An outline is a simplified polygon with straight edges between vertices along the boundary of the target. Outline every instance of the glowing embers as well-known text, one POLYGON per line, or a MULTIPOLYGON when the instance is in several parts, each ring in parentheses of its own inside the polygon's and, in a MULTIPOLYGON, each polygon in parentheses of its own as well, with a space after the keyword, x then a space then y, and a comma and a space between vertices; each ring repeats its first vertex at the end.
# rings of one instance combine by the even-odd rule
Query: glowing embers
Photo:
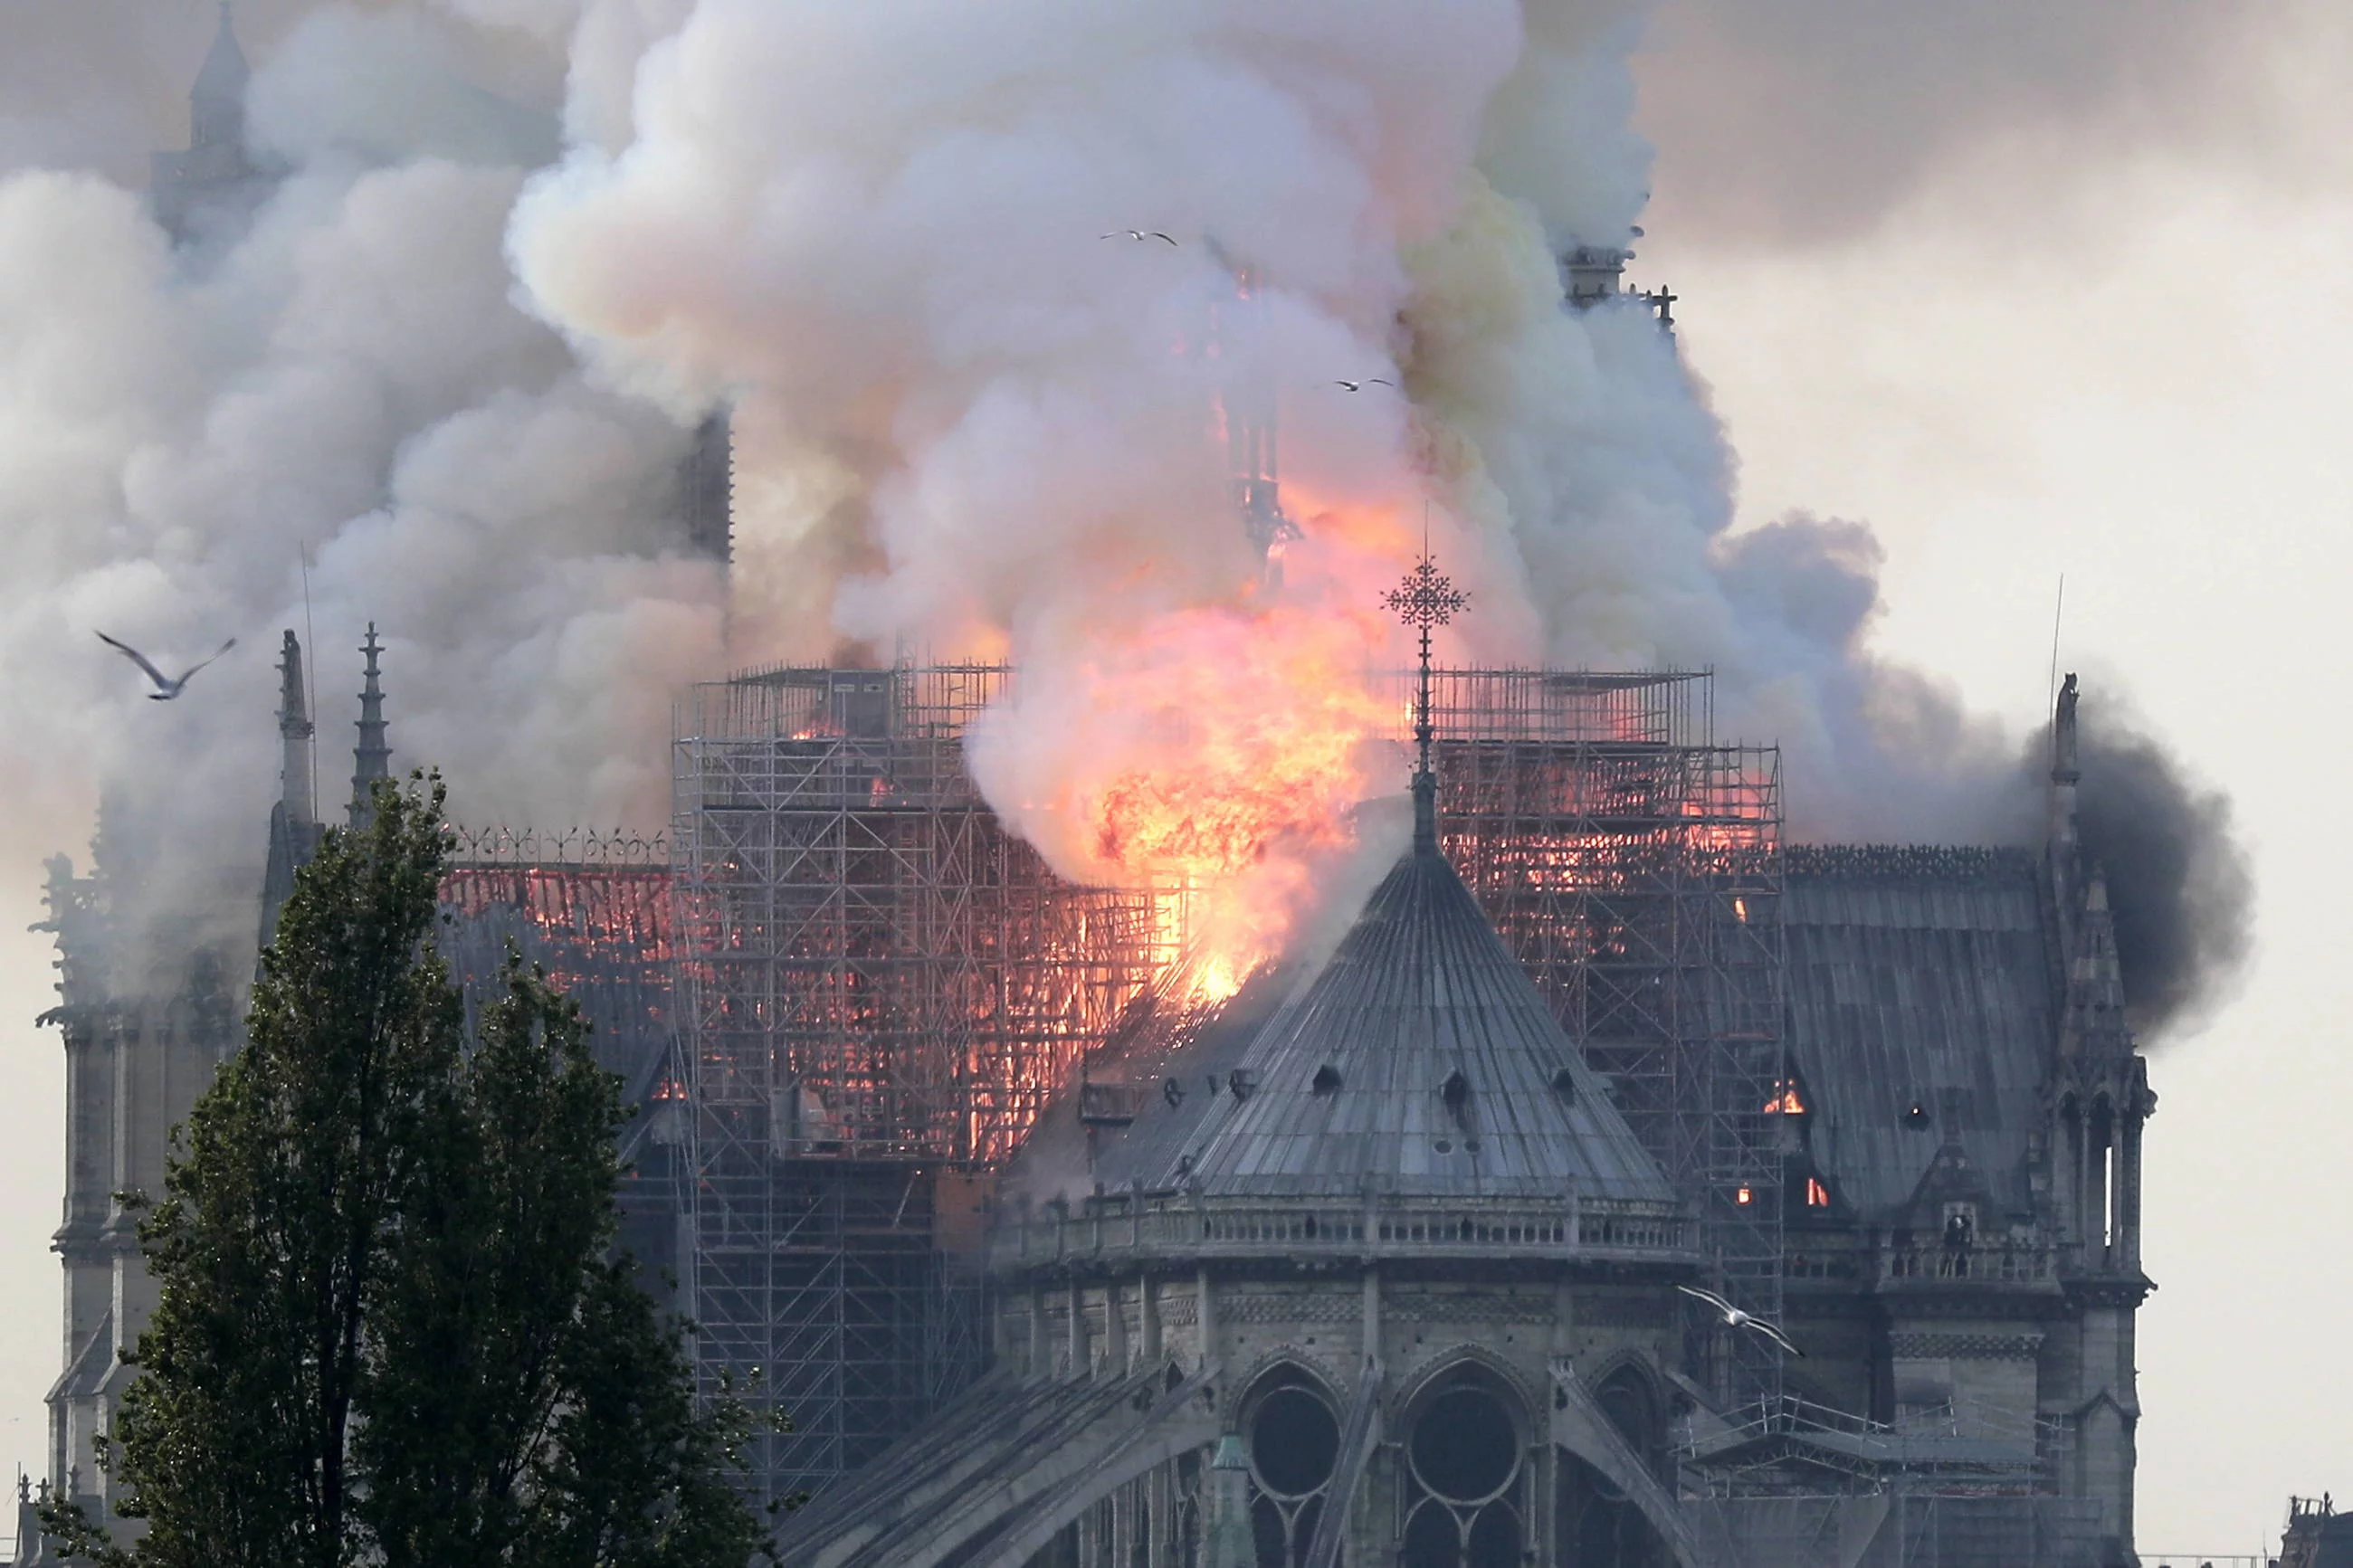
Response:
POLYGON ((1831 1197, 1828 1188, 1817 1176, 1807 1176, 1805 1184, 1805 1205, 1810 1208, 1828 1208, 1831 1204, 1831 1197))
POLYGON ((1524 1539, 1524 1447, 1513 1414, 1499 1396, 1482 1383, 1463 1381, 1440 1389, 1414 1417, 1407 1445, 1409 1508, 1401 1561, 1404 1568, 1520 1568, 1524 1539))
POLYGON ((1150 893, 1154 951, 1181 954, 1165 966, 1149 994, 1169 1026, 1197 1027, 1236 994, 1268 961, 1260 952, 1238 950, 1198 928, 1203 902, 1198 893, 1182 890, 1150 893))
POLYGON ((1247 1434, 1251 1487, 1250 1521, 1257 1568, 1303 1568, 1339 1457, 1340 1428, 1332 1405, 1303 1374, 1291 1368, 1280 1368, 1269 1374, 1247 1405, 1242 1426, 1247 1434))
POLYGON ((1782 1079, 1775 1085, 1771 1097, 1767 1100, 1762 1108, 1764 1114, 1804 1115, 1810 1109, 1803 1100, 1797 1079, 1782 1079))
POLYGON ((438 900, 459 919, 478 919, 496 913, 520 918, 540 937, 586 957, 657 971, 671 959, 672 878, 667 866, 509 866, 460 864, 445 875, 438 900))

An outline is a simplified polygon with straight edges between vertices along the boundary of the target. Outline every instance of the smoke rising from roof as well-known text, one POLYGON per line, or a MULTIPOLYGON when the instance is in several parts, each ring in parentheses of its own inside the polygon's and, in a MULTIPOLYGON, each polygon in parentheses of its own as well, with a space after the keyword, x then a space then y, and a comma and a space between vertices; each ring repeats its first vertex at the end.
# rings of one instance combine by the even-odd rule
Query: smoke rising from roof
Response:
MULTIPOLYGON (((2026 816, 2011 742, 1930 679, 1873 654, 1879 548, 1862 524, 1802 516, 1731 534, 1735 462, 1699 383, 1638 302, 1564 311, 1555 257, 1571 243, 1627 244, 1648 196, 1651 151, 1632 128, 1641 0, 1176 0, 1134 8, 1066 0, 884 6, 849 0, 443 0, 439 10, 307 6, 254 59, 252 139, 289 172, 247 235, 175 257, 127 190, 89 173, 25 172, 0 188, 0 511, 20 558, 0 593, 0 781, 63 800, 98 780, 191 844, 255 843, 270 778, 267 660, 232 658, 170 714, 128 700, 85 632, 98 623, 166 658, 236 633, 251 650, 302 619, 301 561, 310 555, 323 779, 339 778, 361 625, 382 625, 398 759, 442 762, 469 818, 654 822, 662 816, 670 693, 734 661, 911 649, 1018 658, 1039 700, 991 724, 979 764, 1000 811, 1076 870, 1097 840, 1055 835, 1053 783, 1116 763, 1074 734, 1214 760, 1195 689, 1250 690, 1289 662, 1253 639, 1314 624, 1318 668, 1399 654, 1373 603, 1419 543, 1425 500, 1442 563, 1477 599, 1448 656, 1602 667, 1713 665, 1723 731, 1785 745, 1795 836, 1968 841, 2007 835, 2026 816), (1246 383, 1279 409, 1286 507, 1303 530, 1271 588, 1238 524, 1213 411, 1246 383), (711 564, 684 557, 662 513, 686 427, 722 401, 736 410, 738 565, 731 595, 711 564), (1161 669, 1181 654, 1185 698, 1090 727, 1103 671, 1161 669), (1098 241, 1131 225, 1177 235, 1176 247, 1098 241), (1233 331, 1236 266, 1253 276, 1249 331, 1233 331), (1333 379, 1398 381, 1349 396, 1333 379)), ((0 157, 121 165, 65 118, 0 143, 0 157)), ((1402 781, 1339 744, 1325 784, 1402 781)))
POLYGON ((135 195, 90 172, 27 169, 0 182, 0 522, 13 551, 0 593, 0 786, 43 820, 51 846, 79 839, 99 785, 109 800, 110 861, 166 918, 210 900, 225 868, 258 867, 274 771, 270 734, 277 628, 315 626, 322 806, 331 816, 348 763, 362 626, 384 626, 396 753, 448 766, 468 815, 556 824, 662 820, 669 689, 720 667, 721 582, 713 565, 684 557, 666 524, 664 487, 687 437, 660 411, 588 384, 558 336, 515 307, 503 252, 508 216, 532 157, 529 110, 491 108, 459 68, 498 59, 448 20, 331 6, 313 10, 259 66, 250 94, 249 138, 284 174, 248 230, 174 253, 135 195), (235 634, 241 645, 173 705, 149 705, 90 652, 98 626, 172 661, 235 634))
MULTIPOLYGON (((2232 803, 2225 795, 2205 784, 2149 733, 2127 702, 2094 688, 2079 709, 2079 833, 2084 857, 2105 873, 2128 1008, 2137 1030, 2148 1042, 2191 1030, 2232 997, 2251 952, 2253 884, 2250 856, 2233 831, 2232 803)), ((2048 730, 2027 749, 2030 773, 2048 770, 2048 730)))

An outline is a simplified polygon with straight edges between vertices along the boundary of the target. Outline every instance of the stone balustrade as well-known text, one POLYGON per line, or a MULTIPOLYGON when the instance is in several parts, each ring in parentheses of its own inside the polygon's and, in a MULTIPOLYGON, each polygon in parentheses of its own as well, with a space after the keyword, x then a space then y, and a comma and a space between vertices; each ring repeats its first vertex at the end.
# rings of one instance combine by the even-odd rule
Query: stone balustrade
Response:
POLYGON ((1883 1280, 1955 1284, 1974 1281, 1997 1284, 2037 1283, 2054 1278, 2054 1258, 2051 1247, 2030 1243, 1999 1242, 1959 1247, 1940 1245, 1891 1246, 1881 1251, 1883 1280))
POLYGON ((1362 1202, 1113 1194, 1071 1205, 1052 1205, 1003 1221, 990 1244, 990 1265, 1002 1271, 1096 1258, 1221 1258, 1329 1256, 1365 1258, 1464 1257, 1677 1260, 1691 1255, 1693 1229, 1679 1207, 1669 1204, 1594 1199, 1377 1199, 1362 1202))

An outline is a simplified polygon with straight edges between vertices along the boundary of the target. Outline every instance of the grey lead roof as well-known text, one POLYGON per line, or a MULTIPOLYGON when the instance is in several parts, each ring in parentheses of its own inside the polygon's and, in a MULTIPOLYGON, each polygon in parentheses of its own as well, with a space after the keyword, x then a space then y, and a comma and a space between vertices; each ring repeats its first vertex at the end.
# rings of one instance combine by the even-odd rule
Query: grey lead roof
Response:
MULTIPOLYGON (((1091 1162, 1073 1107, 1049 1117, 1020 1160, 1035 1186, 1049 1168, 1119 1188, 1202 1187, 1229 1193, 1334 1193, 1373 1179, 1403 1191, 1517 1192, 1576 1170, 1588 1191, 1664 1191, 1659 1177, 1459 881, 1435 857, 1412 856, 1393 869, 1330 964, 1303 989, 1294 974, 1261 975, 1203 1026, 1179 1039, 1108 1054, 1092 1070, 1146 1089, 1133 1126, 1100 1130, 1091 1162), (1457 1056, 1465 1063, 1464 1118, 1482 1122, 1477 1156, 1439 1091, 1457 1056), (1229 1087, 1235 1068, 1259 1075, 1250 1098, 1237 1102, 1229 1087), (1563 1107, 1549 1086, 1563 1064, 1572 1071, 1573 1103, 1563 1107), (1314 1092, 1314 1074, 1330 1064, 1341 1080, 1327 1095, 1314 1092)), ((1784 904, 1790 1058, 1809 1093, 1810 1152, 1840 1199, 1871 1224, 1896 1220, 1947 1141, 1959 1145, 2002 1209, 2029 1209, 2026 1163, 2055 1035, 2053 948, 2039 863, 2025 852, 1804 847, 1789 852, 1784 904)))
POLYGON ((1883 1221, 1908 1204, 1942 1144, 1959 1144, 2003 1208, 2025 1211, 2028 1136, 2040 1116, 2040 1089, 2055 1039, 2052 951, 2037 862, 2024 852, 1987 850, 1907 856, 1883 849, 1792 851, 1782 912, 1788 961, 1791 1057, 1812 1099, 1811 1152, 1841 1198, 1869 1220, 1883 1221), (1926 1113, 1916 1126, 1906 1122, 1914 1104, 1926 1113))
POLYGON ((1234 1061, 1243 1091, 1205 1095, 1206 1110, 1181 1142, 1180 1169, 1134 1173, 1150 1186, 1196 1185, 1212 1195, 1314 1196, 1361 1194, 1368 1184, 1399 1194, 1532 1196, 1672 1199, 1672 1191, 1451 868, 1433 847, 1409 851, 1373 893, 1363 914, 1320 972, 1272 1014, 1234 1061))

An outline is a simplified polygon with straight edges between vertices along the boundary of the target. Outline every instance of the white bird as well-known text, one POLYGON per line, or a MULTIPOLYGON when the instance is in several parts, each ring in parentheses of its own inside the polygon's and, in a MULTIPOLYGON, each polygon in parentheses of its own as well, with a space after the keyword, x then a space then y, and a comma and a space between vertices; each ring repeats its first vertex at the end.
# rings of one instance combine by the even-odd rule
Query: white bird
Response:
POLYGON ((175 679, 167 677, 139 651, 100 631, 96 634, 101 640, 128 658, 142 670, 159 689, 148 694, 150 700, 167 701, 178 697, 193 676, 236 646, 236 638, 230 638, 213 655, 188 668, 175 679))
POLYGON ((1726 1326, 1738 1330, 1744 1329, 1758 1333, 1770 1340, 1789 1354, 1802 1359, 1805 1353, 1777 1326, 1737 1307, 1723 1297, 1706 1289, 1679 1284, 1675 1288, 1683 1293, 1702 1300, 1714 1310, 1726 1326))
POLYGON ((1099 238, 1105 239, 1123 237, 1140 242, 1148 239, 1159 239, 1177 247, 1178 242, 1169 234, 1159 231, 1140 231, 1133 229, 1125 229, 1101 235, 1099 238))
POLYGON ((1397 384, 1385 378, 1371 377, 1361 380, 1336 380, 1333 384, 1352 393, 1358 393, 1366 385, 1377 384, 1395 388, 1397 384))

